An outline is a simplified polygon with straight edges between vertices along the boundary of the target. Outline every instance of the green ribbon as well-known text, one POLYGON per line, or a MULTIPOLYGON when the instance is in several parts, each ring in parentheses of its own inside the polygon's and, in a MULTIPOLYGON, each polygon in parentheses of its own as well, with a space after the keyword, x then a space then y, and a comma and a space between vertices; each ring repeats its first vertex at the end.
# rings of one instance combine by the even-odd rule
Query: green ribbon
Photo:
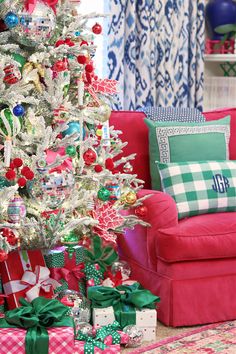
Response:
POLYGON ((68 307, 61 304, 58 300, 52 299, 47 299, 39 296, 30 303, 22 298, 20 299, 21 307, 6 312, 5 317, 6 318, 0 319, 0 328, 22 328, 27 330, 25 341, 25 350, 26 354, 48 354, 49 344, 49 336, 46 328, 57 327, 74 327, 72 318, 65 315, 68 313, 68 307))
POLYGON ((97 330, 96 337, 97 340, 102 340, 100 341, 104 342, 105 338, 110 335, 112 338, 112 344, 120 344, 121 338, 120 334, 116 331, 120 329, 120 324, 116 321, 114 321, 113 324, 110 324, 102 327, 97 330))
POLYGON ((155 309, 156 303, 160 301, 159 297, 154 295, 148 290, 142 288, 140 284, 137 282, 129 286, 121 285, 115 288, 99 286, 89 287, 88 290, 88 297, 91 301, 92 307, 95 308, 104 308, 112 306, 114 310, 116 320, 120 323, 121 327, 123 328, 127 325, 132 324, 136 324, 136 315, 135 308, 141 309, 146 308, 155 309))
POLYGON ((92 239, 92 250, 85 250, 85 261, 89 263, 97 263, 100 265, 102 273, 103 272, 105 272, 106 268, 110 266, 116 261, 118 260, 118 255, 116 251, 115 251, 113 247, 109 246, 104 247, 102 241, 102 239, 98 236, 93 236, 92 239))
POLYGON ((109 347, 105 345, 105 344, 99 341, 95 338, 95 339, 89 336, 84 334, 80 331, 79 331, 77 335, 76 340, 83 341, 85 342, 84 347, 84 354, 94 354, 94 350, 96 346, 102 350, 103 350, 109 347))
POLYGON ((94 285, 100 285, 101 283, 101 281, 104 277, 103 273, 100 269, 96 269, 96 265, 91 263, 86 263, 84 270, 85 276, 86 274, 86 279, 87 281, 93 279, 94 281, 94 285))

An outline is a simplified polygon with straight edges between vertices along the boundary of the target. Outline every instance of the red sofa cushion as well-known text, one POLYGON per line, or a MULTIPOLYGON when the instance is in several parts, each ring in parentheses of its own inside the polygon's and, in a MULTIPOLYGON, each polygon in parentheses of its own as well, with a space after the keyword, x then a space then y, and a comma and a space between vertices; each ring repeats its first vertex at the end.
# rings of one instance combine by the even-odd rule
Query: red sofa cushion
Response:
POLYGON ((191 260, 195 260, 218 259, 234 257, 236 256, 236 212, 229 212, 227 213, 206 214, 196 216, 179 221, 178 225, 173 227, 159 229, 157 232, 156 245, 156 251, 157 257, 167 262, 171 262, 191 260))

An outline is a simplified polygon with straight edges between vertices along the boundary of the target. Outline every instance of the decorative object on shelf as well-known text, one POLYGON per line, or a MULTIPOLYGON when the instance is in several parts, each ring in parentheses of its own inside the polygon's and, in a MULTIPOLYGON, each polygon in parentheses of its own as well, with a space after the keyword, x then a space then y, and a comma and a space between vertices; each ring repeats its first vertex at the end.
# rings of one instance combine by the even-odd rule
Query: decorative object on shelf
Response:
POLYGON ((220 40, 222 39, 222 35, 216 32, 215 33, 215 28, 222 25, 229 24, 235 24, 236 20, 236 3, 232 0, 210 0, 206 5, 206 23, 210 33, 210 38, 214 40, 220 40))
POLYGON ((223 35, 223 40, 222 38, 223 43, 227 38, 233 38, 234 40, 234 53, 236 53, 236 20, 235 18, 235 23, 231 24, 227 24, 219 26, 215 28, 215 32, 223 35))
POLYGON ((235 41, 232 39, 223 41, 221 40, 214 40, 206 39, 205 48, 205 54, 233 54, 235 50, 235 41))

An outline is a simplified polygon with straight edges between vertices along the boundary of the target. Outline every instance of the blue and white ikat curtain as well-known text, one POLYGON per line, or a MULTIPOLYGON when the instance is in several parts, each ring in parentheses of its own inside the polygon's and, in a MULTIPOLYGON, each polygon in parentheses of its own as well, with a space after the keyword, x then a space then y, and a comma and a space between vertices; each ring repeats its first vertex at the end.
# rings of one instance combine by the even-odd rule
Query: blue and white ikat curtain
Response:
POLYGON ((178 107, 194 107, 202 109, 203 99, 203 79, 204 65, 203 61, 204 45, 204 0, 109 0, 109 11, 111 15, 108 33, 108 57, 109 77, 119 81, 119 92, 114 109, 120 109, 135 110, 145 106, 178 107))

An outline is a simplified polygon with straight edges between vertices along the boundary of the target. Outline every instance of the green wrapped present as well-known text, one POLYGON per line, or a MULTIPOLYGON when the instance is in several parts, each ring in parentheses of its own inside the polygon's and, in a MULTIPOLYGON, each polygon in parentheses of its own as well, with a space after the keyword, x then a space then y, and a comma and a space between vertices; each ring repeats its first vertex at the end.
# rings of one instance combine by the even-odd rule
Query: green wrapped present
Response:
POLYGON ((102 239, 98 236, 93 236, 91 240, 91 249, 85 249, 84 256, 86 262, 84 271, 86 279, 87 286, 95 286, 101 284, 104 277, 104 273, 107 269, 110 266, 118 259, 118 255, 116 251, 112 246, 108 245, 104 245, 102 239))
POLYGON ((61 247, 53 250, 48 251, 44 256, 45 262, 47 266, 50 270, 51 277, 61 283, 61 286, 53 290, 57 293, 67 289, 79 291, 83 294, 85 294, 85 290, 84 273, 83 271, 84 267, 84 248, 81 246, 75 246, 72 256, 66 251, 65 247, 61 247))

